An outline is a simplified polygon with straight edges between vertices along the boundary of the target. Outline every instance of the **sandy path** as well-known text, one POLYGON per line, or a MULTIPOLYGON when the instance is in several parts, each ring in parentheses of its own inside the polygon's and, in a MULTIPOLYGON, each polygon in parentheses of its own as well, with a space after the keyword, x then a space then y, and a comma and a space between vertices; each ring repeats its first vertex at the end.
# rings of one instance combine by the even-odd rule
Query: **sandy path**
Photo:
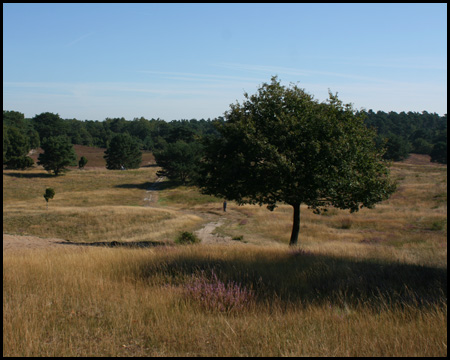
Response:
MULTIPOLYGON (((72 244, 64 239, 54 238, 44 238, 33 236, 12 235, 3 233, 3 251, 21 249, 38 249, 60 247, 80 248, 79 244, 72 244)), ((224 224, 224 220, 219 218, 219 219, 208 223, 202 228, 196 231, 195 233, 201 240, 202 244, 211 244, 240 243, 235 241, 234 241, 228 236, 225 237, 213 234, 213 231, 218 227, 224 224)), ((157 188, 159 183, 165 178, 159 177, 146 191, 144 201, 144 207, 157 206, 158 194, 157 188)))
POLYGON ((231 237, 227 236, 224 237, 217 235, 211 233, 218 227, 222 225, 223 225, 223 220, 219 219, 218 221, 214 221, 207 224, 201 229, 196 231, 195 233, 201 240, 203 244, 208 244, 229 243, 232 241, 231 237))
MULTIPOLYGON (((27 236, 3 234, 3 251, 26 249, 39 249, 60 247, 71 248, 80 248, 80 246, 76 244, 72 244, 63 239, 53 238, 42 238, 34 236, 27 236)), ((194 233, 202 240, 202 244, 214 244, 237 243, 227 236, 223 237, 212 233, 215 229, 223 224, 223 220, 217 220, 209 223, 199 230, 194 233)))
POLYGON ((11 250, 24 249, 38 249, 58 247, 74 247, 78 247, 62 239, 54 238, 42 238, 34 236, 30 236, 12 235, 3 233, 3 251, 11 250))
POLYGON ((159 183, 163 181, 166 178, 162 177, 158 177, 156 181, 146 190, 146 194, 144 200, 144 207, 148 207, 153 205, 157 203, 158 201, 158 193, 157 188, 159 183))

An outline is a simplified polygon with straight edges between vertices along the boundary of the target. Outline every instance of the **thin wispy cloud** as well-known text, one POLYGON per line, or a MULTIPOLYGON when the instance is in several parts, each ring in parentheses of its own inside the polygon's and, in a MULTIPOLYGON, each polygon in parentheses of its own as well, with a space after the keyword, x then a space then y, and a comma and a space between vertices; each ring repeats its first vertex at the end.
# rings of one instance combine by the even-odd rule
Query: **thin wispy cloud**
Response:
POLYGON ((65 44, 65 47, 70 47, 76 44, 93 35, 95 33, 93 32, 89 32, 91 33, 87 33, 65 44))
POLYGON ((389 79, 384 79, 380 77, 375 77, 356 75, 347 73, 343 73, 324 71, 304 69, 289 68, 285 67, 261 65, 244 64, 234 63, 222 63, 217 65, 224 68, 242 71, 249 71, 262 74, 281 75, 286 75, 302 77, 311 77, 319 75, 322 76, 326 76, 331 79, 332 77, 361 81, 377 83, 384 83, 388 84, 396 82, 389 79))
POLYGON ((247 77, 227 75, 219 75, 200 73, 171 72, 146 70, 142 70, 138 73, 153 75, 162 76, 167 78, 184 80, 189 81, 237 81, 235 80, 242 81, 259 81, 259 79, 254 77, 247 77))
POLYGON ((446 5, 428 4, 416 5, 406 4, 373 6, 373 17, 367 18, 367 8, 358 6, 328 6, 309 4, 275 4, 262 7, 249 4, 228 4, 224 6, 199 5, 182 7, 169 4, 89 4, 89 12, 84 4, 59 5, 49 4, 11 4, 4 5, 4 69, 3 102, 5 108, 33 115, 40 111, 57 111, 70 118, 75 117, 103 119, 107 116, 145 116, 165 118, 205 118, 221 115, 233 102, 243 100, 243 93, 253 94, 276 74, 284 86, 294 82, 321 101, 328 98, 328 89, 339 94, 339 98, 356 106, 384 110, 424 110, 445 114, 447 104, 446 5), (386 14, 390 17, 380 26, 377 14, 386 14), (247 29, 260 29, 250 34, 247 29))
POLYGON ((211 86, 207 86, 198 88, 193 88, 189 86, 184 87, 177 84, 172 85, 157 83, 114 82, 82 82, 78 83, 66 82, 3 82, 4 91, 18 90, 25 89, 38 92, 42 90, 49 92, 53 91, 58 92, 70 93, 74 95, 83 94, 93 96, 103 94, 123 94, 127 93, 131 94, 135 93, 152 94, 162 96, 189 95, 201 95, 205 96, 210 95, 211 86))

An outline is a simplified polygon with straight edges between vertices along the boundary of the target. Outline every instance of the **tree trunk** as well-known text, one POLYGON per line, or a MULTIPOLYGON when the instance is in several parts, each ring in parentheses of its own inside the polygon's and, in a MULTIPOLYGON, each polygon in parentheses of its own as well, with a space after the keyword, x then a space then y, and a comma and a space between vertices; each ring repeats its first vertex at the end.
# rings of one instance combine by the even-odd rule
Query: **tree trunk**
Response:
POLYGON ((291 246, 295 246, 298 244, 298 240, 300 228, 300 203, 296 203, 298 204, 292 204, 294 210, 293 213, 293 224, 291 236, 289 245, 291 246))

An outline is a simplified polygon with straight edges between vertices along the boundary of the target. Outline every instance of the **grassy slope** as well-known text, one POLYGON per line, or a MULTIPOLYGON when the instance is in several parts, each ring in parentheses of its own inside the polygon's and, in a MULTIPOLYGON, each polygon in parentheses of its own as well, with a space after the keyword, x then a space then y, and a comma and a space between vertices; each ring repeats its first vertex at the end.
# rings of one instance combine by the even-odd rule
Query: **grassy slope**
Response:
MULTIPOLYGON (((76 250, 17 251, 5 253, 3 263, 3 356, 10 356, 383 356, 447 356, 447 214, 447 183, 446 166, 421 165, 410 162, 394 164, 393 174, 399 181, 399 191, 388 201, 372 209, 353 214, 332 209, 327 217, 315 215, 305 208, 302 212, 301 250, 294 251, 287 248, 292 217, 290 208, 282 205, 273 212, 257 206, 238 207, 229 203, 225 225, 217 231, 233 236, 241 236, 245 246, 158 246, 146 249, 82 247, 76 250), (186 292, 191 279, 206 276, 211 286, 224 285, 232 298, 238 301, 230 281, 238 282, 242 290, 252 291, 254 297, 238 311, 221 312, 217 302, 213 305, 186 292)), ((142 207, 145 189, 156 178, 154 166, 131 171, 110 171, 88 167, 85 171, 74 170, 56 179, 40 169, 29 171, 3 171, 4 232, 60 237, 76 242, 89 242, 119 240, 172 242, 179 230, 193 230, 205 222, 204 215, 222 215, 220 201, 199 195, 193 188, 166 187, 159 192, 159 208, 142 207), (46 211, 43 195, 45 187, 54 187, 57 193, 46 211)), ((214 293, 204 292, 205 300, 216 300, 214 293)))

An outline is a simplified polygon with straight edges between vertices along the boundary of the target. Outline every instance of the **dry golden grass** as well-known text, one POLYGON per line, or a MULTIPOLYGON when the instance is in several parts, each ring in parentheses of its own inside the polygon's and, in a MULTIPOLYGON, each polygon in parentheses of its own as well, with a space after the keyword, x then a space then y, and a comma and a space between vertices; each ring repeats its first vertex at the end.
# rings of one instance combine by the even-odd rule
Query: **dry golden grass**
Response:
POLYGON ((152 241, 167 245, 143 248, 79 246, 34 250, 7 250, 3 256, 3 356, 447 356, 447 181, 446 166, 420 166, 408 162, 394 164, 392 172, 399 181, 399 191, 389 200, 372 210, 364 209, 353 215, 341 210, 331 209, 328 215, 316 215, 303 206, 299 249, 289 249, 287 245, 292 225, 292 210, 282 205, 273 212, 257 206, 238 207, 230 202, 226 215, 221 210, 221 203, 198 195, 193 188, 169 188, 159 191, 161 202, 157 208, 144 207, 145 188, 156 179, 155 168, 150 167, 132 171, 74 170, 61 177, 48 177, 44 171, 3 171, 4 232, 57 237, 80 243, 120 241, 152 241), (256 300, 238 312, 230 313, 207 309, 185 293, 189 281, 213 270, 223 284, 236 283, 242 288, 253 291, 256 300), (204 215, 221 216, 225 223, 217 232, 232 236, 241 236, 241 246, 213 245, 170 246, 179 230, 194 231, 206 221, 204 215), (46 211, 43 195, 46 186, 55 188, 56 194, 46 211))
MULTIPOLYGON (((443 266, 447 266, 447 167, 434 165, 417 165, 405 163, 394 163, 391 175, 399 181, 398 190, 389 200, 377 205, 374 209, 363 209, 354 214, 338 209, 330 209, 326 215, 316 215, 304 205, 301 208, 301 225, 299 241, 303 249, 324 253, 361 256, 372 256, 377 253, 392 260, 400 258, 417 264, 443 266)), ((251 243, 260 243, 263 239, 267 242, 278 242, 284 245, 288 242, 292 227, 292 207, 283 204, 270 213, 265 207, 253 206, 236 207, 232 204, 228 207, 240 214, 230 219, 219 231, 224 234, 232 236, 243 235, 243 239, 251 243)))
POLYGON ((162 241, 173 238, 177 232, 184 230, 192 231, 202 219, 195 215, 179 213, 169 209, 143 207, 145 192, 156 179, 156 168, 142 168, 138 170, 116 171, 103 169, 89 170, 73 170, 60 177, 49 176, 44 170, 14 171, 4 171, 3 178, 4 189, 3 196, 3 231, 7 233, 48 237, 55 237, 75 242, 128 241, 162 241), (50 200, 48 210, 43 196, 46 187, 53 187, 56 193, 54 198, 50 200))
MULTIPOLYGON (((446 302, 442 301, 426 307, 406 303, 394 305, 382 297, 365 302, 351 304, 342 289, 316 300, 307 287, 303 289, 304 297, 288 301, 282 286, 298 286, 299 279, 308 273, 317 274, 324 270, 311 265, 305 265, 305 272, 294 273, 296 280, 286 280, 287 273, 271 274, 263 268, 282 271, 294 267, 303 268, 302 257, 292 257, 287 250, 249 245, 246 252, 223 246, 198 246, 179 248, 129 249, 81 248, 77 251, 59 250, 36 251, 32 254, 18 251, 3 258, 3 356, 293 356, 446 356, 446 302), (261 296, 260 301, 250 308, 237 314, 207 312, 184 296, 183 284, 198 266, 221 268, 221 276, 241 276, 241 281, 249 282, 251 277, 257 275, 263 278, 253 283, 261 296)), ((383 296, 396 295, 387 291, 383 296)))

